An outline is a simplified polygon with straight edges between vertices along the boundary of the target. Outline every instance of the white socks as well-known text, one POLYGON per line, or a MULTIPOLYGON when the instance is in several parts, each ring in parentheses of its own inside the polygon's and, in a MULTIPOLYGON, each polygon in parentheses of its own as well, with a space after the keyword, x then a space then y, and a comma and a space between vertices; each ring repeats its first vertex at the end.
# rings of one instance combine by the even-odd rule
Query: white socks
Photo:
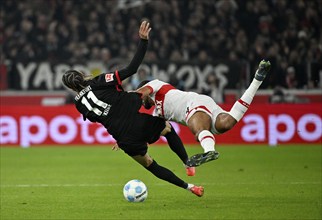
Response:
POLYGON ((232 117, 233 117, 238 121, 240 120, 248 109, 256 93, 262 82, 255 79, 254 78, 252 82, 250 85, 239 100, 235 102, 229 113, 232 117))
POLYGON ((186 189, 190 191, 190 189, 195 185, 188 183, 188 187, 186 189))
POLYGON ((215 139, 213 135, 210 131, 206 130, 204 130, 200 132, 198 136, 198 139, 201 145, 204 150, 205 153, 210 151, 214 151, 215 149, 215 139))

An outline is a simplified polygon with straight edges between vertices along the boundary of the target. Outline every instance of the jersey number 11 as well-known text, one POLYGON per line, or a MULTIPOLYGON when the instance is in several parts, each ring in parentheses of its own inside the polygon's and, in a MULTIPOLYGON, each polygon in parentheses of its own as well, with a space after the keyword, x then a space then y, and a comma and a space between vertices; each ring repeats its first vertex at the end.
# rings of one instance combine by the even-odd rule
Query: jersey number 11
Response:
POLYGON ((84 104, 88 110, 94 112, 95 114, 99 116, 102 115, 103 111, 109 106, 108 104, 98 99, 92 91, 89 91, 86 96, 87 97, 83 96, 81 100, 82 104, 84 104), (89 103, 89 99, 94 103, 96 107, 91 107, 93 106, 89 103))

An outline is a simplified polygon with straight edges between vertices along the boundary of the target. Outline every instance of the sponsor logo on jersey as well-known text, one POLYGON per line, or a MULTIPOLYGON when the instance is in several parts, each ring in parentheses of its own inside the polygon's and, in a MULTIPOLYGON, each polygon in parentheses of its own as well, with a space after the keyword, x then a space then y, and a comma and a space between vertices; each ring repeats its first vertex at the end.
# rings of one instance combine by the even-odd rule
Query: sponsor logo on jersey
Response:
POLYGON ((114 74, 110 73, 109 74, 105 74, 105 80, 106 82, 110 82, 114 80, 113 77, 114 74))
POLYGON ((155 103, 156 109, 156 113, 157 111, 158 116, 163 116, 162 112, 162 108, 163 102, 160 100, 154 100, 157 101, 155 103))

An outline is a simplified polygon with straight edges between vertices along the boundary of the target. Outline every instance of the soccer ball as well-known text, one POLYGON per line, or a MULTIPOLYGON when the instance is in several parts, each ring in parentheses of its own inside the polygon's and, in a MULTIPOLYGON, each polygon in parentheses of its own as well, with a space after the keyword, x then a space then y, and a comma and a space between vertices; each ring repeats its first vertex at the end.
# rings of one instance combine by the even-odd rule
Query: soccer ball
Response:
POLYGON ((126 200, 130 202, 141 202, 145 201, 148 195, 147 187, 146 186, 142 181, 138 180, 131 180, 125 184, 123 189, 123 193, 126 200))

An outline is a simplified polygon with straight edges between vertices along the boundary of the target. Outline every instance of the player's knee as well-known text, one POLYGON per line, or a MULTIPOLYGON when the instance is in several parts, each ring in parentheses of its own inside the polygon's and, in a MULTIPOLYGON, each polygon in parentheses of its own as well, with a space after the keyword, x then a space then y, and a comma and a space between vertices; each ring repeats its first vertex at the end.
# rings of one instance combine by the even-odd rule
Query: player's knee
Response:
POLYGON ((171 126, 169 122, 167 121, 165 122, 166 126, 163 130, 162 129, 161 136, 167 135, 166 134, 170 132, 171 132, 171 126))
POLYGON ((147 157, 144 161, 142 165, 147 168, 148 167, 153 163, 153 159, 151 157, 147 157))
POLYGON ((218 115, 215 123, 215 127, 218 132, 223 133, 224 133, 232 129, 237 122, 233 117, 226 113, 222 113, 218 115))
POLYGON ((153 162, 153 160, 154 159, 150 158, 146 161, 146 163, 145 167, 149 167, 153 162))
POLYGON ((153 162, 153 158, 150 156, 149 155, 147 152, 144 156, 140 155, 132 156, 133 159, 146 168, 150 166, 153 162))

